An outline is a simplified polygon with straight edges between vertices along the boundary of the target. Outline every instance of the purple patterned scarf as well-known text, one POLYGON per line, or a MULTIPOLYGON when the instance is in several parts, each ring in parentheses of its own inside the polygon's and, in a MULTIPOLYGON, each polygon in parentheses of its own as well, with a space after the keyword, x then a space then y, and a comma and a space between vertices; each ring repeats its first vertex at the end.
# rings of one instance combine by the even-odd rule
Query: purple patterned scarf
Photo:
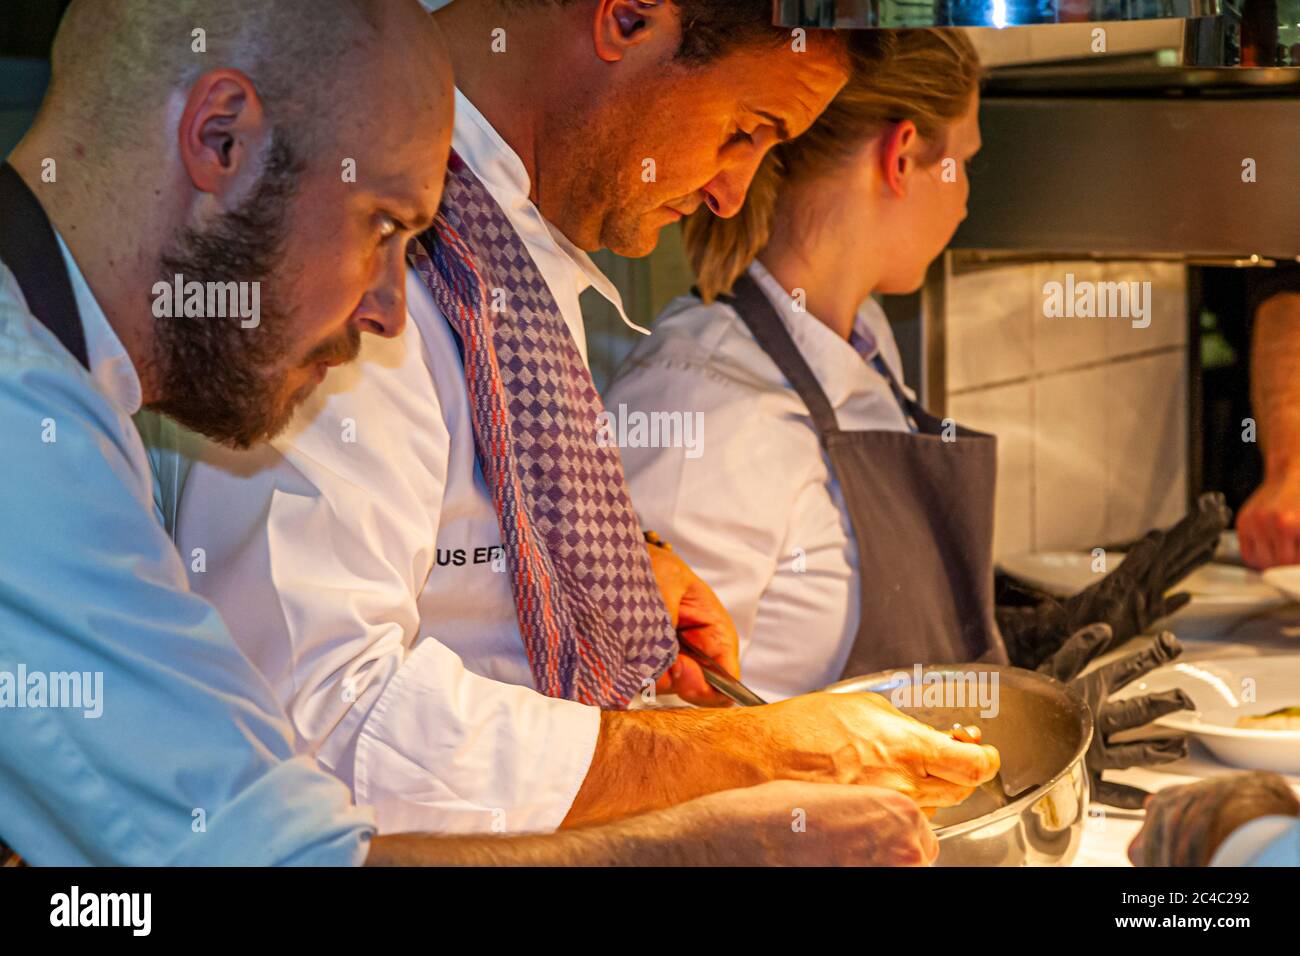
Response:
POLYGON ((522 635, 537 689, 545 694, 608 708, 622 707, 676 659, 677 638, 658 589, 624 479, 618 450, 596 441, 602 403, 558 307, 527 250, 483 184, 454 153, 438 222, 411 245, 410 260, 459 339, 471 403, 477 456, 496 508, 522 635), (505 307, 491 312, 488 301, 505 307))

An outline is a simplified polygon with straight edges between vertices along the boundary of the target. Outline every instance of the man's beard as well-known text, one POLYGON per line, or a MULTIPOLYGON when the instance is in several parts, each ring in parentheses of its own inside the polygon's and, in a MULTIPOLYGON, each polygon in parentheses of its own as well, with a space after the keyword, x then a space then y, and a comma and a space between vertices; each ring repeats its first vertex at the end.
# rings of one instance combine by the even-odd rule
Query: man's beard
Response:
MULTIPOLYGON (((276 133, 269 148, 264 172, 247 201, 201 229, 182 229, 160 256, 161 277, 170 284, 180 274, 187 283, 260 283, 260 323, 254 328, 243 328, 239 316, 187 318, 182 315, 155 320, 154 360, 163 398, 151 406, 213 440, 240 449, 274 436, 289 423, 294 409, 310 392, 312 383, 286 396, 283 370, 286 358, 296 352, 291 314, 277 293, 289 283, 283 269, 287 216, 304 168, 290 146, 276 133)), ((341 345, 330 345, 331 358, 344 358, 341 345)))
POLYGON ((546 163, 554 171, 547 183, 549 191, 541 211, 572 243, 589 252, 605 248, 622 255, 637 256, 646 254, 635 217, 629 221, 627 206, 629 198, 644 190, 639 160, 624 167, 609 158, 640 156, 624 125, 602 124, 601 119, 609 115, 609 108, 591 109, 586 103, 554 111, 548 116, 542 139, 546 163))

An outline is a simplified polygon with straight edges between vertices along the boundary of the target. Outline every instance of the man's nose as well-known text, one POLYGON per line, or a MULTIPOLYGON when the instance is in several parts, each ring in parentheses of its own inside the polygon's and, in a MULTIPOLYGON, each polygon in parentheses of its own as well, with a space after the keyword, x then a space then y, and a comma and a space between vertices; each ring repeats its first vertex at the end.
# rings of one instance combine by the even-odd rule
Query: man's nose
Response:
POLYGON ((357 316, 362 331, 388 338, 395 338, 403 332, 407 313, 405 291, 406 268, 404 253, 385 258, 374 283, 361 303, 357 316))
POLYGON ((708 205, 715 214, 725 219, 737 215, 743 207, 747 191, 767 150, 756 150, 744 161, 731 166, 719 172, 703 189, 708 205))

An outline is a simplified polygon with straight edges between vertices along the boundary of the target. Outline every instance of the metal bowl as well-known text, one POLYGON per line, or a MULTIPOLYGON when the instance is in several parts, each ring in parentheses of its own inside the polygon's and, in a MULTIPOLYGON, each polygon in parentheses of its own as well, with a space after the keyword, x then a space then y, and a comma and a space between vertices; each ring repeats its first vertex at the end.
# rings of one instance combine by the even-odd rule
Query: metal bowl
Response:
POLYGON ((1093 734, 1092 714, 1082 699, 1062 683, 1033 671, 993 664, 918 665, 910 670, 883 671, 843 681, 826 688, 832 692, 873 692, 882 695, 902 711, 945 732, 955 724, 980 726, 985 742, 998 748, 1002 758, 1001 776, 1006 793, 1019 796, 1003 806, 986 785, 960 805, 938 811, 932 820, 940 845, 939 866, 1066 866, 1077 853, 1085 824, 1089 791, 1083 760, 1093 734))

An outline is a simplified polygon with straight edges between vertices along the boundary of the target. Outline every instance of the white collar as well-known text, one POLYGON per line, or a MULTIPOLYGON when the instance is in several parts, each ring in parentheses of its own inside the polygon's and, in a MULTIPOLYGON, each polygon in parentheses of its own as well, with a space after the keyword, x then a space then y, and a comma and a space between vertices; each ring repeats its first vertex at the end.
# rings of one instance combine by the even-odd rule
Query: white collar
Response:
POLYGON ((560 253, 574 264, 579 294, 587 288, 593 288, 613 305, 625 324, 636 331, 648 335, 651 331, 632 322, 626 314, 620 294, 615 286, 598 268, 587 253, 576 246, 557 228, 545 219, 530 199, 531 183, 523 161, 458 87, 455 92, 455 117, 453 133, 453 147, 498 201, 535 218, 544 228, 545 234, 560 253))
POLYGON ((131 358, 111 326, 61 235, 55 230, 56 238, 64 259, 85 337, 91 377, 99 391, 122 413, 130 417, 140 410, 142 402, 142 388, 131 358))
POLYGON ((792 296, 759 260, 755 259, 748 268, 749 274, 772 304, 807 358, 808 350, 852 372, 881 353, 880 336, 881 322, 887 322, 879 305, 873 298, 869 297, 859 306, 854 321, 854 331, 872 345, 864 356, 803 306, 797 304, 792 296))

